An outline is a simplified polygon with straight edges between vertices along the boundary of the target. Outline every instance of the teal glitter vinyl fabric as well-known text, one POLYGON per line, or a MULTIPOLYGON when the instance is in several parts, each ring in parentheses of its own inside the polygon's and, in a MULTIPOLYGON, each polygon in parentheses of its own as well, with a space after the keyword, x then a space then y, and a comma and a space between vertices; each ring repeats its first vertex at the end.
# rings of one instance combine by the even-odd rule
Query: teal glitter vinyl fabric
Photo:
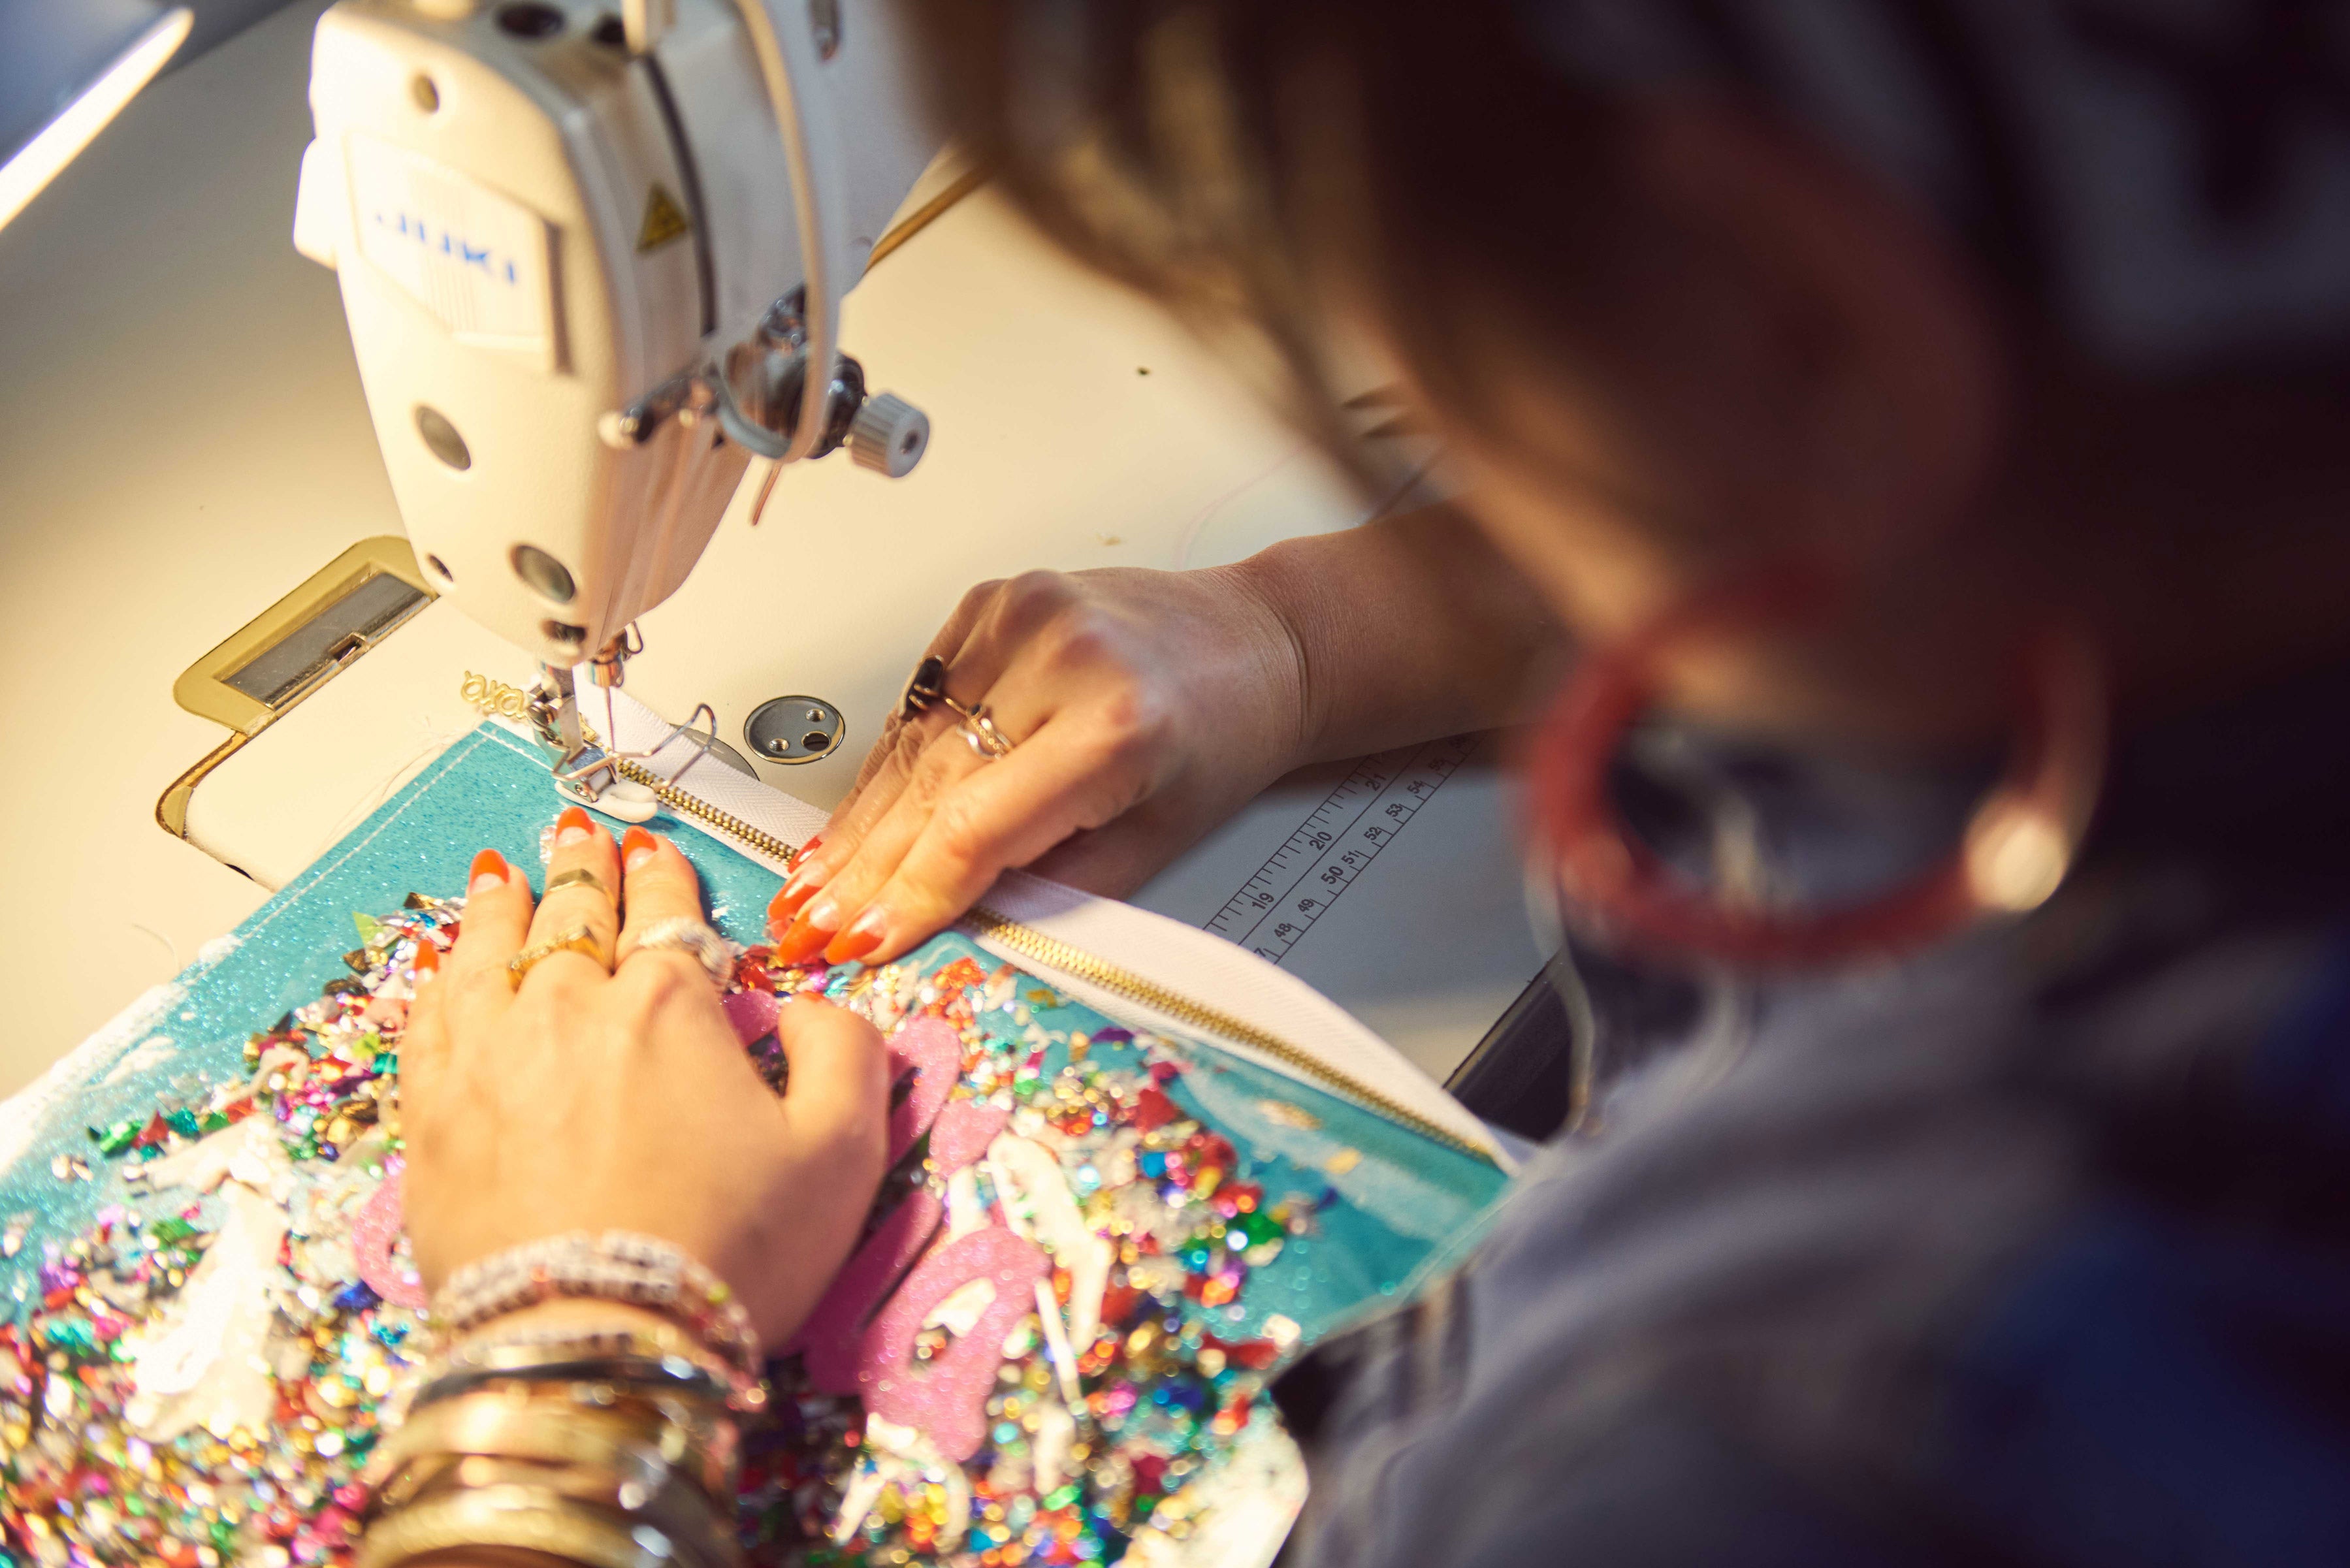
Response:
MULTIPOLYGON (((347 1561, 364 1497, 353 1490, 358 1463, 419 1362, 430 1326, 354 1276, 344 1216, 396 1166, 396 1148, 347 1127, 347 1161, 310 1117, 275 1108, 293 1165, 208 1195, 135 1179, 144 1161, 177 1157, 266 1109, 231 1100, 255 1075, 255 1054, 296 1044, 342 1078, 336 1093, 390 1091, 396 1071, 396 1006, 413 951, 455 913, 401 910, 410 895, 455 896, 476 850, 493 846, 540 882, 541 842, 555 803, 538 754, 487 723, 458 742, 189 970, 58 1092, 0 1169, 0 1565, 164 1561, 180 1567, 347 1561), (149 1369, 174 1296, 255 1192, 293 1207, 291 1240, 260 1261, 285 1274, 274 1337, 277 1431, 196 1430, 152 1443, 130 1431, 110 1387, 149 1369)), ((1006 1362, 978 1452, 964 1462, 862 1416, 856 1396, 803 1380, 795 1355, 778 1366, 780 1428, 745 1469, 743 1541, 756 1561, 1110 1562, 1153 1519, 1180 1532, 1201 1506, 1185 1480, 1273 1423, 1257 1394, 1276 1363, 1349 1320, 1402 1297, 1475 1241, 1505 1184, 1501 1171, 1338 1098, 1197 1041, 1134 1033, 950 932, 883 970, 769 971, 755 948, 778 877, 686 822, 664 816, 648 826, 675 840, 702 874, 712 923, 751 951, 739 983, 754 992, 818 990, 888 1028, 917 1017, 951 1029, 951 1102, 1057 1150, 1071 1200, 1114 1241, 1106 1275, 1071 1321, 1101 1322, 1097 1342, 1032 1346, 1006 1362)), ((914 1145, 883 1197, 920 1195, 944 1216, 1032 1217, 991 1154, 951 1181, 929 1137, 914 1145)), ((1056 1251, 1052 1286, 1068 1299, 1070 1269, 1056 1251)), ((916 1334, 916 1362, 938 1348, 916 1334)))

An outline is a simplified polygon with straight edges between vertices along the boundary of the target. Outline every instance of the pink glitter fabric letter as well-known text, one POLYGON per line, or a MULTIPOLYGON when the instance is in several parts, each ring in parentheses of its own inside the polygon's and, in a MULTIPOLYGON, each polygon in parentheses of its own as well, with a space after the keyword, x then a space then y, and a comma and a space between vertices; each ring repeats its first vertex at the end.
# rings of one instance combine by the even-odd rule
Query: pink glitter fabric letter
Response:
POLYGON ((1035 1285, 1048 1275, 1050 1264, 1041 1249, 1003 1229, 990 1226, 969 1233, 927 1256, 867 1329, 858 1347, 860 1393, 867 1412, 925 1432, 942 1457, 960 1463, 978 1451, 988 1431, 985 1402, 995 1383, 1006 1337, 1024 1314, 1035 1309, 1035 1285), (920 1371, 911 1363, 912 1343, 926 1314, 956 1291, 981 1277, 993 1281, 995 1297, 971 1329, 920 1371))
POLYGON ((998 1107, 963 1100, 949 1102, 931 1127, 929 1157, 939 1178, 948 1177, 982 1157, 1009 1119, 1009 1112, 998 1107))
POLYGON ((860 1331, 892 1285, 929 1243, 943 1215, 940 1199, 926 1191, 915 1191, 889 1214, 841 1271, 794 1339, 786 1344, 781 1354, 805 1351, 808 1379, 821 1391, 836 1395, 854 1394, 858 1389, 858 1352, 860 1331))
POLYGON ((360 1279, 384 1301, 401 1307, 421 1309, 429 1303, 429 1296, 415 1272, 397 1267, 390 1254, 403 1224, 401 1158, 393 1156, 386 1158, 386 1175, 353 1219, 351 1236, 360 1279))
POLYGON ((952 1025, 933 1015, 906 1022, 886 1043, 892 1064, 892 1084, 910 1070, 915 1075, 911 1090, 889 1115, 888 1158, 894 1166, 929 1127, 947 1102, 962 1069, 962 1044, 952 1025))
MULTIPOLYGON (((943 1214, 939 1199, 926 1191, 916 1191, 883 1221, 840 1272, 801 1329, 780 1353, 805 1352, 810 1382, 822 1391, 841 1396, 857 1392, 858 1334, 893 1284, 932 1238, 943 1214)), ((952 1026, 933 1016, 909 1021, 887 1042, 894 1081, 911 1072, 915 1082, 890 1116, 889 1158, 893 1165, 938 1121, 958 1159, 943 1175, 978 1157, 1003 1124, 1003 1113, 988 1108, 947 1106, 962 1065, 962 1044, 952 1026)), ((738 1033, 752 1021, 736 1017, 738 1033)))
POLYGON ((722 1005, 742 1044, 747 1048, 775 1030, 781 1005, 779 999, 769 992, 745 991, 729 994, 723 999, 722 1005))

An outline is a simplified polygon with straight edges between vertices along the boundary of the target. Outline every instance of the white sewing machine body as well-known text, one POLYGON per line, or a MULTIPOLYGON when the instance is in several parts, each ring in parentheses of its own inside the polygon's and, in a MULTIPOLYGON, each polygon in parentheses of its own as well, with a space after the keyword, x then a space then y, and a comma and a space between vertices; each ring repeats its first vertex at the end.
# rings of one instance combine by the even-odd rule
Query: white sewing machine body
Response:
MULTIPOLYGON (((834 358, 840 296, 862 274, 875 240, 935 152, 887 7, 776 6, 764 14, 788 88, 763 79, 754 30, 767 0, 681 0, 669 15, 521 0, 479 8, 466 0, 341 0, 317 24, 309 95, 317 135, 304 155, 294 237, 304 254, 336 269, 368 403, 408 535, 433 589, 556 672, 605 650, 598 677, 617 683, 631 624, 678 589, 700 557, 753 455, 785 461, 848 444, 862 463, 900 475, 920 456, 928 424, 898 399, 866 399, 860 367, 834 358), (827 386, 804 395, 805 365, 833 361, 827 386), (796 423, 813 410, 826 428, 795 443, 796 423)), ((577 722, 558 737, 553 709, 570 710, 567 677, 555 676, 546 728, 561 759, 579 752, 577 722)))
MULTIPOLYGON (((750 707, 743 674, 784 653, 814 690, 856 691, 862 722, 889 704, 871 686, 871 644, 899 610, 881 605, 962 558, 964 583, 1022 564, 1042 542, 1019 497, 1035 488, 1026 452, 962 493, 1015 515, 949 539, 936 501, 844 471, 785 474, 777 524, 754 533, 768 491, 739 483, 754 453, 783 467, 846 441, 861 465, 901 476, 927 449, 928 423, 895 398, 865 399, 860 368, 845 358, 829 389, 807 388, 803 366, 835 361, 842 300, 932 153, 889 0, 630 0, 620 17, 587 0, 338 0, 317 28, 310 95, 317 139, 306 154, 295 234, 304 254, 335 265, 374 425, 424 580, 471 618, 542 665, 529 704, 562 791, 614 816, 650 817, 654 799, 608 765, 595 737, 612 729, 585 679, 617 686, 643 615, 658 646, 639 689, 667 718, 750 707), (741 636, 797 568, 862 587, 828 605, 797 604, 784 645, 752 651, 741 636), (693 627, 659 611, 707 551, 713 578, 681 596, 693 627), (820 675, 846 649, 857 677, 820 675), (821 541, 798 527, 832 521, 821 541)), ((1051 428, 1074 432, 1081 421, 1036 391, 1094 348, 1060 321, 1024 321, 1019 356, 985 352, 983 322, 947 305, 939 275, 924 290, 890 284, 858 330, 965 423, 995 425, 1003 378, 1020 381, 1051 428), (974 390, 995 418, 974 419, 974 390)), ((1287 792, 1227 831, 1201 868, 1143 897, 1193 922, 1207 921, 1312 802, 1287 792)), ((1496 878, 1470 929, 1508 920, 1500 954, 1434 958, 1439 975, 1492 966, 1503 998, 1531 968, 1508 879, 1496 878)), ((1127 497, 1119 531, 1170 565, 1192 559, 1204 514, 1127 497)), ((1153 441, 1160 472, 1198 465, 1229 441, 1189 444, 1170 429, 1153 441)), ((1338 938, 1357 961, 1392 962, 1393 937, 1338 938)), ((367 688, 357 682, 306 718, 317 727, 367 688)), ((916 610, 908 652, 947 605, 916 610)), ((1506 865, 1506 835, 1494 833, 1481 855, 1506 865)), ((1281 532, 1335 522, 1308 511, 1281 532)), ((826 794, 827 779, 799 774, 792 785, 826 794)), ((1316 976, 1354 992, 1351 972, 1316 976)))
MULTIPOLYGON (((346 313, 368 264, 346 217, 338 275, 305 262, 287 243, 296 163, 320 121, 302 102, 319 13, 368 19, 380 8, 304 0, 156 86, 0 246, 1 467, 12 475, 20 538, 43 542, 0 585, 0 606, 26 635, 15 714, 53 738, 8 774, 11 808, 43 828, 16 846, 25 897, 0 923, 23 977, 17 1050, 0 1055, 0 1087, 25 1077, 286 882, 479 717, 459 699, 468 670, 521 684, 540 655, 468 589, 510 591, 525 635, 548 610, 521 589, 504 551, 554 514, 547 497, 468 523, 412 503, 399 464, 432 461, 375 373, 346 313), (214 645, 262 628, 273 604, 355 544, 405 530, 458 570, 453 585, 406 568, 452 602, 427 602, 317 684, 241 715, 188 702, 172 680, 214 645), (128 385, 176 388, 176 412, 139 446, 88 412, 128 385), (444 552, 471 528, 488 567, 470 573, 444 552), (89 756, 117 758, 114 786, 93 787, 89 756), (94 582, 108 583, 114 614, 85 613, 94 582)), ((707 701, 762 778, 823 807, 840 799, 910 668, 970 584, 1035 567, 1185 567, 1232 562, 1279 539, 1352 525, 1366 507, 1204 350, 1143 300, 1071 265, 983 185, 876 268, 847 301, 846 342, 938 417, 938 441, 911 477, 893 483, 837 460, 789 466, 760 526, 749 525, 764 465, 754 463, 687 582, 641 621, 651 651, 630 667, 629 691, 670 719, 707 701), (746 716, 784 693, 818 693, 847 720, 837 748, 787 763, 748 742, 746 716)), ((1520 909, 1507 786, 1488 760, 1461 771, 1282 962, 1442 1075, 1541 964, 1520 909)), ((1349 770, 1341 763, 1274 790, 1137 895, 1139 904, 1207 924, 1349 770)), ((459 346, 425 307, 387 292, 381 319, 412 327, 416 352, 446 356, 461 391, 500 351, 459 346)), ((577 317, 566 319, 564 371, 504 372, 519 395, 554 400, 585 379, 577 317)), ((584 431, 546 420, 543 464, 605 462, 588 414, 584 431)), ((666 54, 725 9, 681 9, 666 54)), ((952 176, 942 167, 890 222, 927 210, 952 176)), ((438 48, 436 30, 402 23, 406 47, 438 48)), ((593 46, 580 10, 556 41, 593 46)), ((758 155, 777 139, 754 104, 758 155)), ((466 430, 482 476, 489 438, 466 430)), ((609 371, 614 400, 644 391, 609 371)), ((850 7, 847 51, 868 7, 850 7)))

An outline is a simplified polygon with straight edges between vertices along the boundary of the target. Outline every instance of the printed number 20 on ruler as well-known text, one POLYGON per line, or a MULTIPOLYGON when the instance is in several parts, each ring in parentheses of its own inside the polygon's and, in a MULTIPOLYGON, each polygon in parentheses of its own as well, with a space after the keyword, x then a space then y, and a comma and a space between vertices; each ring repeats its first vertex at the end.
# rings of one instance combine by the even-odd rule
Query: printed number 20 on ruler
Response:
POLYGON ((1205 926, 1276 964, 1477 748, 1478 736, 1462 735, 1381 754, 1360 763, 1205 926))

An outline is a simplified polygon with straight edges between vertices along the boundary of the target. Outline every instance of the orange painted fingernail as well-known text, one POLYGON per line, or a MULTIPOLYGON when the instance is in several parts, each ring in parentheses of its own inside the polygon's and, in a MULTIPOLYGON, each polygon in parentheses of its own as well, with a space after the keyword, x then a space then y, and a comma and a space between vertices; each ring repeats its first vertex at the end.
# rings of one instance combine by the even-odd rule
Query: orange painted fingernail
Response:
POLYGON ((827 946, 824 956, 827 963, 844 963, 859 960, 880 945, 882 939, 881 932, 851 930, 841 934, 827 946))
POLYGON ((420 981, 437 973, 441 968, 442 961, 439 950, 428 940, 421 937, 417 939, 416 950, 411 964, 413 977, 420 981))
POLYGON ((593 831, 592 820, 583 807, 573 805, 565 809, 557 817, 555 842, 557 846, 566 846, 586 840, 593 831))
POLYGON ((772 898, 766 913, 766 928, 771 940, 777 940, 786 931, 803 899, 796 898, 793 888, 786 883, 772 898))
POLYGON ((829 929, 816 929, 804 914, 796 919, 776 940, 772 961, 787 966, 806 964, 821 953, 835 933, 829 929))
POLYGON ((510 867, 501 854, 494 849, 484 849, 474 858, 469 870, 468 893, 478 893, 506 883, 511 877, 510 867))
POLYGON ((785 887, 791 888, 813 888, 820 885, 827 874, 819 869, 810 850, 804 850, 795 859, 785 880, 785 887))
POLYGON ((881 944, 888 921, 887 910, 877 905, 868 909, 827 945, 824 955, 827 963, 843 963, 861 959, 881 944))
POLYGON ((769 920, 771 928, 779 929, 788 924, 818 890, 819 884, 798 885, 787 883, 776 894, 769 908, 769 920))
POLYGON ((795 867, 818 850, 823 843, 823 838, 821 835, 812 836, 804 842, 795 855, 794 864, 795 867))
POLYGON ((658 853, 660 841, 657 836, 640 826, 631 826, 623 837, 620 847, 625 870, 635 870, 658 853))

